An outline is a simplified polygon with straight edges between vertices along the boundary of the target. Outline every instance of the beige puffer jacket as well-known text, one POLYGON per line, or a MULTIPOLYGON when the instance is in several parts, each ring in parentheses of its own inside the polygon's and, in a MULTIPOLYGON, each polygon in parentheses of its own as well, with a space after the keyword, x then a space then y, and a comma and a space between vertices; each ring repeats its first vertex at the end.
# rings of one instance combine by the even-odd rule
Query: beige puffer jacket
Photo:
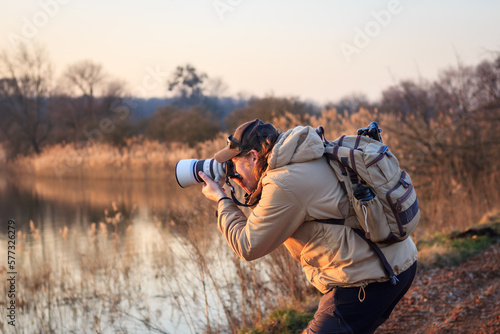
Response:
MULTIPOLYGON (((261 181, 263 185, 261 199, 248 218, 243 213, 231 200, 223 200, 218 203, 218 227, 234 251, 243 259, 248 261, 256 259, 271 252, 283 243, 294 258, 300 262, 310 283, 324 294, 336 286, 364 286, 371 282, 387 280, 383 267, 377 255, 370 249, 369 245, 347 226, 318 223, 315 219, 343 218, 347 216, 349 211, 349 203, 333 171, 323 156, 323 143, 313 128, 298 126, 281 135, 269 157, 269 170, 261 181)), ((397 275, 409 268, 417 259, 417 248, 410 237, 402 242, 380 248, 397 275)))

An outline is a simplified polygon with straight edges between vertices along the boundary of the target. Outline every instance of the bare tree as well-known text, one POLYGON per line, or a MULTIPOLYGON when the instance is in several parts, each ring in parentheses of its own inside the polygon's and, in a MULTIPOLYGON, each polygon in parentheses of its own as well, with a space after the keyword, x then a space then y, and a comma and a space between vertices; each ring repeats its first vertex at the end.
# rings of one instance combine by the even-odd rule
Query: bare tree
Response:
POLYGON ((80 92, 86 100, 86 111, 93 119, 95 115, 94 104, 94 98, 95 90, 99 84, 103 83, 106 76, 101 65, 89 60, 83 60, 68 66, 63 76, 66 81, 80 92))
POLYGON ((496 104, 500 102, 500 55, 494 62, 484 61, 476 67, 477 85, 478 85, 476 95, 481 105, 486 106, 493 104, 496 104))
POLYGON ((111 136, 113 142, 121 142, 126 138, 118 138, 126 133, 120 130, 122 126, 130 126, 129 122, 131 121, 128 112, 126 115, 122 112, 116 112, 117 105, 123 102, 126 97, 126 83, 118 80, 112 80, 101 84, 102 92, 99 97, 94 98, 91 114, 88 110, 88 96, 73 97, 62 91, 58 91, 51 100, 51 107, 50 114, 52 118, 57 125, 57 129, 54 130, 54 137, 56 141, 77 142, 87 139, 86 133, 93 129, 98 128, 103 120, 108 119, 113 120, 113 132, 105 135, 106 139, 111 136))
POLYGON ((10 154, 27 153, 32 149, 36 154, 40 153, 41 146, 48 137, 52 129, 52 125, 48 116, 47 100, 51 91, 52 73, 51 65, 43 48, 32 45, 21 44, 11 53, 3 51, 0 56, 0 103, 0 130, 4 136, 4 140, 9 142, 10 154))
POLYGON ((104 80, 105 76, 101 65, 95 63, 90 60, 84 60, 68 66, 64 74, 64 76, 68 81, 79 89, 83 95, 93 96, 95 87, 104 80))
POLYGON ((113 80, 108 82, 107 82, 103 90, 103 97, 110 98, 116 98, 121 97, 125 95, 127 90, 126 87, 127 86, 126 82, 119 80, 113 80))

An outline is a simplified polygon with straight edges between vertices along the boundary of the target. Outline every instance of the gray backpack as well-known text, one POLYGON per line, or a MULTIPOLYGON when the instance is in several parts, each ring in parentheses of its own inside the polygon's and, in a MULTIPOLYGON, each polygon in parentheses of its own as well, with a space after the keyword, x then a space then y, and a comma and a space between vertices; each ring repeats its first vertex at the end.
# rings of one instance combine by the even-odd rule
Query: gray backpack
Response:
POLYGON ((323 140, 325 148, 325 155, 347 194, 351 205, 351 212, 356 215, 359 226, 354 226, 362 229, 365 233, 365 238, 379 244, 391 244, 406 239, 415 228, 420 220, 420 211, 418 205, 417 196, 409 175, 399 167, 399 163, 395 156, 389 151, 389 147, 383 144, 377 122, 372 122, 367 128, 359 129, 357 136, 343 136, 331 142, 324 139, 324 131, 322 127, 315 129, 323 140))
POLYGON ((363 230, 367 239, 378 244, 390 244, 401 241, 407 238, 417 225, 420 218, 420 212, 416 194, 409 175, 400 169, 398 160, 383 143, 379 133, 381 132, 376 122, 372 122, 367 128, 359 129, 357 136, 343 136, 331 142, 324 139, 324 131, 322 126, 315 130, 323 140, 325 148, 325 155, 349 198, 351 205, 351 214, 356 214, 358 226, 352 226, 363 230))
POLYGON ((317 220, 322 223, 347 225, 367 243, 378 256, 392 284, 397 284, 398 280, 393 270, 378 245, 395 243, 406 239, 415 228, 421 218, 416 194, 409 175, 400 169, 398 160, 383 143, 380 134, 381 130, 376 122, 372 122, 367 128, 358 129, 358 136, 342 136, 332 142, 325 140, 323 127, 318 127, 316 131, 323 141, 325 150, 325 155, 349 198, 350 204, 350 211, 349 216, 356 216, 356 220, 350 219, 348 225, 345 219, 331 219, 317 220))

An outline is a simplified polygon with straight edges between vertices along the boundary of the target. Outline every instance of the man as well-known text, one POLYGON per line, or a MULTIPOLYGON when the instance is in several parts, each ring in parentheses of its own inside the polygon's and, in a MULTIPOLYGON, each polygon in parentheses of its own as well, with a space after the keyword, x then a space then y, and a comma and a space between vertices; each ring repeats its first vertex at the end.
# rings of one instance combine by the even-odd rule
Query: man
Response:
POLYGON ((349 201, 332 169, 323 157, 324 149, 322 141, 313 128, 300 126, 281 134, 270 124, 265 124, 258 119, 241 125, 228 138, 228 146, 214 155, 218 162, 232 163, 238 176, 231 178, 247 192, 247 202, 254 208, 248 218, 218 184, 201 172, 200 176, 205 182, 202 192, 209 199, 218 202, 218 227, 235 253, 247 262, 268 254, 284 243, 291 254, 302 266, 309 282, 324 294, 314 318, 309 324, 306 333, 373 333, 389 316, 395 306, 411 286, 416 270, 417 250, 411 238, 391 245, 380 247, 400 282, 394 285, 389 282, 379 258, 366 242, 349 227, 342 224, 326 224, 320 220, 333 219, 339 221, 356 218, 349 215, 349 201))

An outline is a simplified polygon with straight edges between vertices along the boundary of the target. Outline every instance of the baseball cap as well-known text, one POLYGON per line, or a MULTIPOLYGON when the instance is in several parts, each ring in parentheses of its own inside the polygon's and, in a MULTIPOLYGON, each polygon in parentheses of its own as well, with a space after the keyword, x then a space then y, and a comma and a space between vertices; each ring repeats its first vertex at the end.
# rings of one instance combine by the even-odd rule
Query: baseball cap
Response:
POLYGON ((276 130, 270 123, 264 123, 258 119, 244 123, 237 128, 234 133, 228 136, 227 141, 227 146, 223 149, 215 154, 214 159, 220 163, 228 161, 243 152, 258 148, 259 141, 257 137, 266 137, 271 133, 277 132, 276 130))

